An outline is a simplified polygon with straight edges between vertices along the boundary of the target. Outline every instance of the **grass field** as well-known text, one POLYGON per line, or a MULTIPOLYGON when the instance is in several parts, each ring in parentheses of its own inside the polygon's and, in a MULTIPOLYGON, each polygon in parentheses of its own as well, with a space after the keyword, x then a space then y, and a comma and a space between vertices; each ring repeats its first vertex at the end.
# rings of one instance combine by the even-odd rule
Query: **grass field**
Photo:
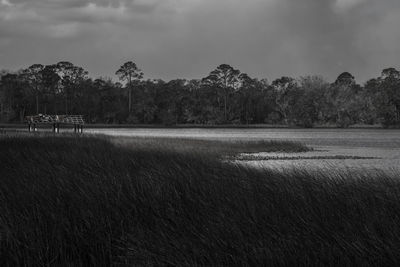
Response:
POLYGON ((0 139, 0 266, 167 266, 222 266, 245 265, 306 266, 314 265, 341 266, 357 265, 364 266, 397 266, 400 262, 400 182, 398 175, 367 171, 356 173, 332 171, 311 172, 304 169, 293 169, 286 171, 255 169, 230 163, 222 158, 244 152, 274 151, 297 152, 308 150, 306 146, 291 142, 229 142, 142 138, 117 138, 67 136, 55 137, 48 135, 8 137, 4 135, 0 139))

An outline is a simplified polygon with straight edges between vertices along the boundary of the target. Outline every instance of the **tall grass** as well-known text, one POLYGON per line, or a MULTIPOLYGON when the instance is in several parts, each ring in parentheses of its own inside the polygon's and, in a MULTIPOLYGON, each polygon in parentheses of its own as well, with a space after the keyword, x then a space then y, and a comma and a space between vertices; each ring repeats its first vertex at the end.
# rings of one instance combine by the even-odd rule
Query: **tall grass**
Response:
POLYGON ((183 150, 179 151, 154 144, 142 146, 135 140, 126 147, 103 138, 75 137, 12 137, 0 139, 0 266, 79 266, 138 265, 163 266, 258 265, 297 266, 322 265, 339 266, 358 265, 363 266, 398 265, 400 261, 400 181, 396 175, 363 172, 353 173, 332 171, 320 172, 309 172, 305 170, 293 170, 281 172, 264 169, 253 169, 217 160, 220 154, 183 150))
POLYGON ((312 151, 313 149, 299 142, 274 140, 269 141, 265 140, 261 140, 245 141, 232 139, 220 140, 185 138, 168 138, 146 137, 119 137, 110 139, 112 143, 120 146, 133 148, 136 150, 140 149, 143 150, 156 152, 163 151, 194 154, 202 154, 206 156, 214 155, 227 157, 228 156, 234 156, 240 153, 273 152, 283 152, 292 153, 312 151))

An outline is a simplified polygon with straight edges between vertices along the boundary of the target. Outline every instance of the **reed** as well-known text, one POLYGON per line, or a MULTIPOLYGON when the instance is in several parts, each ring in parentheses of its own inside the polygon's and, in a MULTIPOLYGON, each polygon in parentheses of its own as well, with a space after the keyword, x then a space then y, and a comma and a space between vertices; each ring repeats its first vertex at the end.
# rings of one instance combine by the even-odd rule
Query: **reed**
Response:
MULTIPOLYGON (((248 152, 250 146, 253 151, 262 150, 277 143, 240 144, 224 143, 189 140, 167 140, 145 139, 119 140, 102 137, 44 136, 15 136, 0 138, 0 266, 166 266, 205 266, 258 265, 297 266, 324 265, 397 266, 400 261, 400 175, 363 171, 353 173, 328 169, 316 172, 303 169, 292 169, 285 171, 252 168, 219 160, 224 153, 248 152)), ((294 143, 281 144, 276 147, 289 149, 294 143)))

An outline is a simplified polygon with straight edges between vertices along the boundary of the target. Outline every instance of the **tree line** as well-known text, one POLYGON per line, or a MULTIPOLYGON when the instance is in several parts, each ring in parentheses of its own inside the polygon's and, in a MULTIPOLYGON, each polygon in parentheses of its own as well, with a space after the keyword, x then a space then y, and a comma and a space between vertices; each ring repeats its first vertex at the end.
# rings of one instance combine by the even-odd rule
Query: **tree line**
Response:
POLYGON ((329 84, 322 76, 307 76, 298 78, 282 77, 271 82, 266 79, 253 78, 227 64, 222 64, 202 79, 176 79, 170 81, 143 79, 143 73, 133 61, 125 62, 115 73, 121 82, 115 82, 109 78, 91 79, 86 70, 69 62, 63 61, 56 64, 48 65, 36 64, 15 72, 0 71, 0 122, 23 122, 25 115, 40 114, 83 114, 89 123, 126 124, 198 124, 207 125, 230 124, 280 124, 307 127, 322 125, 345 127, 355 124, 375 125, 379 124, 385 127, 400 126, 400 72, 394 68, 384 69, 380 76, 369 80, 363 85, 358 84, 352 74, 345 72, 339 75, 335 82, 329 84))

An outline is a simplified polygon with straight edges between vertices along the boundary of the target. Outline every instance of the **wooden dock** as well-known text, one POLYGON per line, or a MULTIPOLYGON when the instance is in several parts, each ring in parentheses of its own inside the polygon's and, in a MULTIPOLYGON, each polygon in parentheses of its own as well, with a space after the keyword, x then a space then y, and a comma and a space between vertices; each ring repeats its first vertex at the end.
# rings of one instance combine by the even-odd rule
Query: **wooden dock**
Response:
POLYGON ((32 116, 27 116, 26 121, 28 125, 28 132, 34 132, 38 131, 37 126, 42 124, 47 125, 52 125, 52 131, 55 133, 59 133, 60 125, 73 125, 75 133, 83 133, 83 127, 85 123, 83 115, 51 115, 40 114, 32 116))

